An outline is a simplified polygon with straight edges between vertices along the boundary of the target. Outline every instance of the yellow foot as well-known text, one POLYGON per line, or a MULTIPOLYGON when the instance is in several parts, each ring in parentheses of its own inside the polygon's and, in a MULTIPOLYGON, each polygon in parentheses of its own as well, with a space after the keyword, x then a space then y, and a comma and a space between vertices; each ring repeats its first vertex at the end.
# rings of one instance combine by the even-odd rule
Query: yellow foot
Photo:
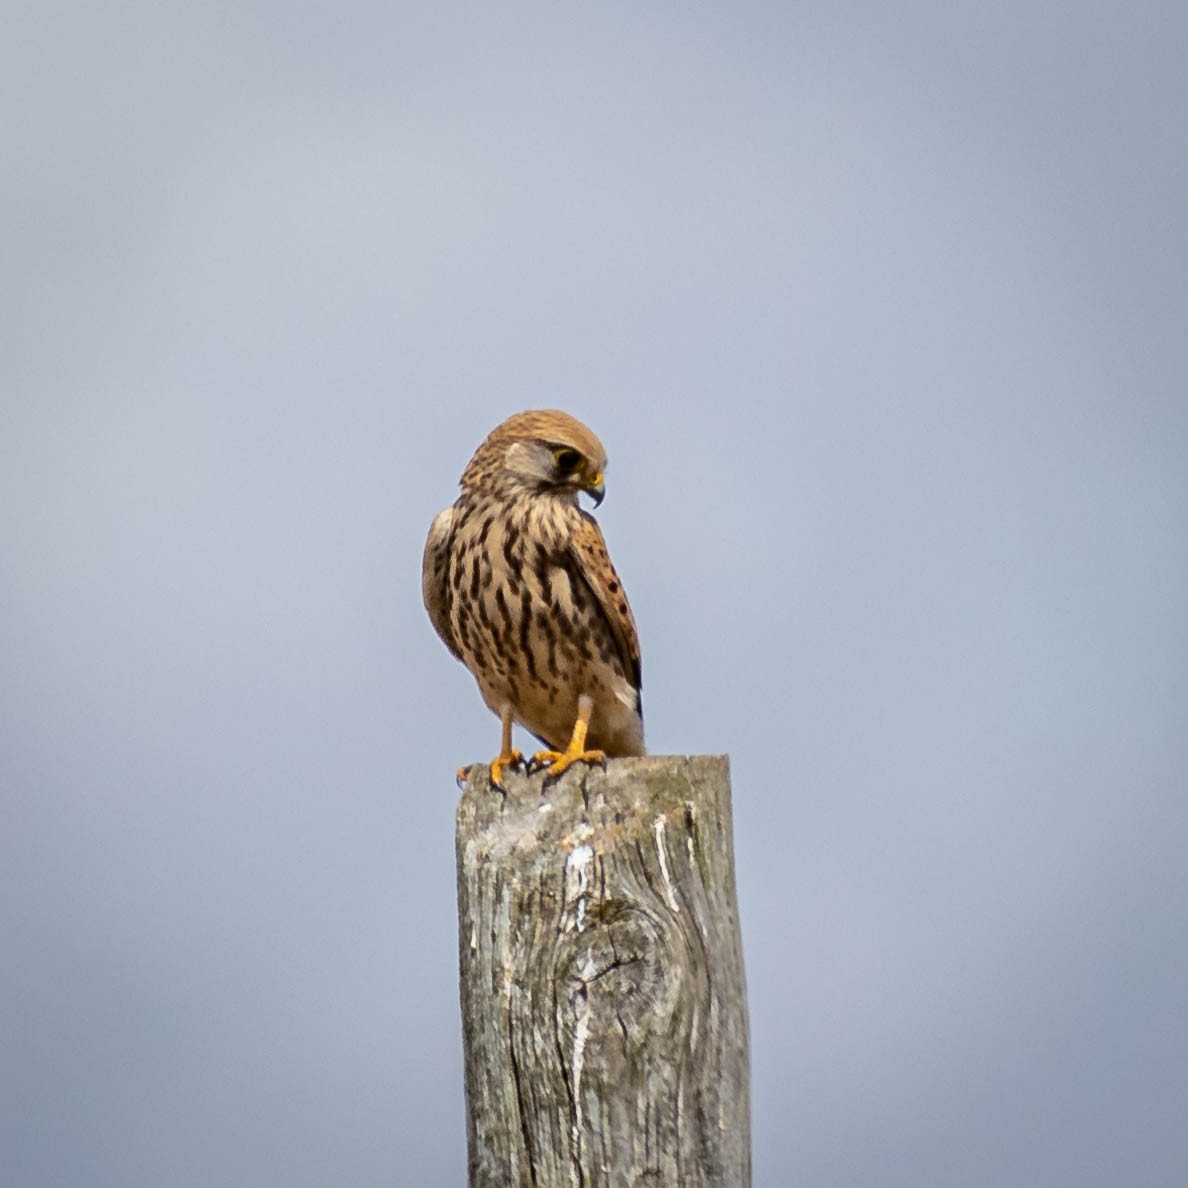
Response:
POLYGON ((495 787, 503 791, 503 771, 505 767, 516 768, 523 765, 523 757, 520 751, 513 749, 492 760, 490 766, 490 783, 495 787))
POLYGON ((607 757, 603 751, 569 747, 566 752, 547 750, 538 751, 533 757, 532 764, 534 769, 547 766, 545 784, 551 783, 557 779, 574 764, 579 762, 606 767, 607 757))
MULTIPOLYGON (((524 761, 520 751, 513 749, 507 753, 499 755, 490 762, 490 782, 493 787, 504 790, 502 781, 504 769, 509 768, 516 768, 522 766, 524 761)), ((460 787, 464 787, 468 780, 473 765, 467 765, 459 768, 456 774, 456 781, 460 787)))

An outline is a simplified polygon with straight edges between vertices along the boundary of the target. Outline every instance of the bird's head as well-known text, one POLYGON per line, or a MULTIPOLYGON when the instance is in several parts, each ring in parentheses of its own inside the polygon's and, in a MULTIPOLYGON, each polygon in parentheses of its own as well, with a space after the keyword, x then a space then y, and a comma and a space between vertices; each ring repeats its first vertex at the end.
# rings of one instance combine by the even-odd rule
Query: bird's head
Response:
POLYGON ((475 454, 462 477, 463 487, 492 482, 508 494, 527 491, 558 496, 576 504, 578 492, 585 491, 598 506, 604 497, 605 451, 596 436, 585 425, 558 409, 523 412, 507 419, 490 434, 475 454))

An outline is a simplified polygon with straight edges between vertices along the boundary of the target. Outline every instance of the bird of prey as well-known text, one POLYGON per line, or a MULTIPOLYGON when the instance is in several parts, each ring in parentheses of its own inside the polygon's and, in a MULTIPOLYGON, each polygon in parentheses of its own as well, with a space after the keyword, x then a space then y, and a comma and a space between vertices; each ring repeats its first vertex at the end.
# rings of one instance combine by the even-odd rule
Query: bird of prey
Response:
POLYGON ((501 748, 491 765, 491 782, 500 787, 504 769, 523 761, 512 745, 512 722, 519 723, 545 744, 532 763, 546 766, 550 781, 578 762, 605 764, 606 757, 644 754, 640 653, 634 619, 596 520, 579 506, 578 492, 587 492, 598 506, 604 496, 605 451, 596 436, 582 423, 560 410, 538 410, 514 414, 488 434, 462 473, 460 498, 433 519, 423 556, 423 598, 432 623, 449 650, 472 671, 486 705, 502 720, 501 748))

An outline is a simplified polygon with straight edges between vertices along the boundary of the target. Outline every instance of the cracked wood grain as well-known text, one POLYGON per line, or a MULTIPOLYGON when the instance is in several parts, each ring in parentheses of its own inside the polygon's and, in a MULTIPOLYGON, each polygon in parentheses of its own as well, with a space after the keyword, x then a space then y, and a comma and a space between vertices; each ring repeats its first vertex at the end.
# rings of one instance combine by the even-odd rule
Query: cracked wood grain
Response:
POLYGON ((749 1083, 745 989, 734 879, 729 773, 725 756, 614 759, 605 772, 577 765, 546 791, 541 774, 508 773, 505 794, 491 788, 486 767, 473 767, 457 813, 460 960, 471 1188, 609 1188, 655 1186, 746 1188, 750 1184, 749 1083))

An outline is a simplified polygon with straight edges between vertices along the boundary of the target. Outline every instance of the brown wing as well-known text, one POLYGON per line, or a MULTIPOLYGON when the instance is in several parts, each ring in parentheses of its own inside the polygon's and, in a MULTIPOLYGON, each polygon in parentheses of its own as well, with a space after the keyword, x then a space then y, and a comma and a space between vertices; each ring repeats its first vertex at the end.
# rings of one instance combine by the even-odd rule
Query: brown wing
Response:
POLYGON ((601 530, 593 517, 583 511, 581 526, 572 539, 570 549, 579 569, 596 598, 610 628, 626 675, 636 691, 638 712, 642 715, 642 677, 639 641, 632 613, 621 583, 610 559, 601 530))
POLYGON ((448 579, 449 555, 455 511, 453 505, 439 513, 431 524, 423 555, 422 578, 423 601, 435 629, 442 640, 457 659, 462 660, 462 656, 455 640, 450 620, 450 593, 448 579))

